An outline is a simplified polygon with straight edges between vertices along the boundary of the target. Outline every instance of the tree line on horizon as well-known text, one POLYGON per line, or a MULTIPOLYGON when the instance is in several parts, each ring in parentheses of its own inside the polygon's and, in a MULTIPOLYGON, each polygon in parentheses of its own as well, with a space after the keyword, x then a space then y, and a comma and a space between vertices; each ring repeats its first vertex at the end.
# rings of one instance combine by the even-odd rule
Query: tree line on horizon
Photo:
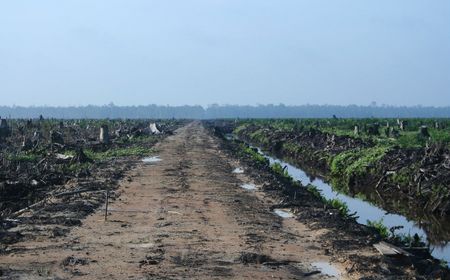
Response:
POLYGON ((338 105, 271 105, 246 106, 242 105, 212 105, 205 108, 199 105, 170 106, 156 105, 124 106, 116 106, 111 104, 100 106, 95 105, 58 107, 48 106, 25 107, 21 106, 0 106, 0 118, 14 118, 31 119, 41 117, 47 118, 70 119, 118 119, 122 118, 131 119, 212 119, 235 118, 330 118, 334 117, 342 118, 450 118, 450 106, 443 107, 421 106, 410 107, 406 106, 372 106, 350 105, 346 106, 338 105))

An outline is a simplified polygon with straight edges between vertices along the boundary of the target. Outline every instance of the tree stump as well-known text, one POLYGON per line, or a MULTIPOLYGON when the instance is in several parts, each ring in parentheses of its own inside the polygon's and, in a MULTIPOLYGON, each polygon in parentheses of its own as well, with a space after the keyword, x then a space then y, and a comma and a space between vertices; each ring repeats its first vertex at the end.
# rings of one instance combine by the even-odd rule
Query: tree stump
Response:
POLYGON ((109 144, 110 140, 109 135, 109 129, 107 125, 102 125, 100 129, 100 134, 99 139, 101 143, 105 144, 109 144))
POLYGON ((8 124, 6 119, 1 119, 0 117, 0 137, 6 137, 10 136, 10 132, 11 132, 8 124))
POLYGON ((64 145, 64 141, 63 134, 61 132, 55 131, 51 130, 53 131, 50 131, 50 135, 51 143, 53 144, 57 144, 64 145))
POLYGON ((408 123, 406 122, 408 121, 400 121, 400 130, 404 131, 406 128, 408 123))
POLYGON ((22 150, 24 151, 28 151, 32 149, 33 148, 33 144, 30 138, 29 138, 25 136, 23 137, 22 146, 22 150))
POLYGON ((397 130, 393 127, 391 127, 390 130, 390 136, 394 138, 398 138, 400 135, 398 130, 397 130))
POLYGON ((440 129, 440 123, 437 121, 436 120, 434 127, 435 125, 435 129, 440 129))
POLYGON ((428 131, 428 127, 424 125, 422 125, 419 129, 419 135, 422 137, 426 137, 426 138, 430 137, 430 135, 428 131))

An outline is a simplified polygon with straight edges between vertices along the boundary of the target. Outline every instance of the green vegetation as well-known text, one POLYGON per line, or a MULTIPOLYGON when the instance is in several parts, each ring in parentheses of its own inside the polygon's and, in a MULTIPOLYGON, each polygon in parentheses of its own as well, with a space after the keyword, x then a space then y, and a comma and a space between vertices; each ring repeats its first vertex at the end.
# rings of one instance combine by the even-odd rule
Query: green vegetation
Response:
POLYGON ((93 164, 94 163, 71 163, 73 164, 64 165, 62 169, 66 172, 75 173, 79 172, 83 170, 89 170, 92 168, 93 164))
POLYGON ((240 149, 241 153, 245 154, 249 156, 255 161, 261 163, 259 164, 268 165, 269 163, 269 161, 254 148, 252 148, 242 143, 240 145, 240 149))
POLYGON ((301 152, 301 146, 293 144, 294 143, 284 143, 283 146, 283 150, 289 154, 294 155, 295 155, 301 152))
POLYGON ((368 170, 373 170, 373 168, 376 164, 386 153, 389 149, 389 147, 383 147, 385 146, 377 147, 362 149, 357 149, 343 152, 334 157, 331 162, 331 175, 335 178, 339 179, 335 182, 341 187, 339 188, 347 188, 350 183, 351 178, 357 177, 364 176, 368 170))
POLYGON ((278 175, 285 178, 292 179, 292 178, 289 174, 286 168, 283 168, 283 167, 280 163, 276 162, 271 165, 271 169, 278 175))
POLYGON ((236 134, 238 134, 246 129, 249 125, 250 124, 243 124, 234 129, 233 133, 236 134))
POLYGON ((410 179, 413 173, 413 168, 411 167, 407 167, 403 168, 394 173, 389 179, 392 183, 399 185, 405 185, 409 184, 410 179))
POLYGON ((336 198, 334 198, 326 201, 328 205, 335 209, 337 209, 341 215, 345 217, 349 216, 349 209, 346 203, 336 198))
POLYGON ((138 146, 134 146, 136 147, 124 148, 120 148, 110 149, 106 151, 102 152, 96 152, 92 150, 86 150, 85 153, 88 157, 94 160, 107 160, 113 158, 119 157, 134 156, 146 156, 152 153, 152 149, 151 149, 144 147, 138 146))
MULTIPOLYGON (((334 189, 352 196, 357 196, 366 201, 382 207, 389 205, 394 212, 411 217, 417 217, 413 205, 432 215, 445 215, 449 213, 448 201, 450 197, 446 174, 435 175, 440 165, 445 164, 441 154, 448 155, 450 146, 450 119, 378 119, 374 118, 362 119, 259 119, 239 121, 234 131, 240 138, 297 162, 312 172, 326 178, 332 185, 334 189), (425 173, 427 179, 418 184, 419 175, 425 173), (388 196, 386 190, 394 190, 400 190, 388 196), (433 166, 422 166, 431 161, 435 162, 433 166)), ((287 177, 281 165, 272 165, 273 171, 282 177, 287 177)), ((312 188, 313 195, 320 196, 312 188)))
POLYGON ((36 162, 39 158, 40 155, 36 153, 30 152, 20 152, 16 154, 9 154, 7 157, 7 159, 11 161, 26 162, 36 162))
MULTIPOLYGON (((233 133, 238 134, 245 130, 252 125, 278 131, 294 132, 307 131, 311 129, 316 129, 322 132, 332 134, 339 136, 348 136, 352 138, 358 138, 367 141, 372 141, 378 145, 397 145, 403 148, 411 148, 424 147, 427 142, 443 143, 445 145, 450 146, 450 119, 422 119, 416 118, 396 120, 398 119, 381 118, 347 119, 329 118, 331 119, 282 119, 278 120, 270 119, 262 119, 242 121, 233 133), (430 137, 421 137, 418 129, 422 126, 427 126, 430 137), (402 120, 405 124, 402 130, 399 124, 402 120), (355 135, 355 126, 358 126, 358 133, 355 135)), ((256 133, 251 137, 254 140, 265 140, 260 131, 256 133)))
POLYGON ((323 201, 324 203, 326 200, 322 195, 320 191, 316 186, 310 184, 306 187, 308 191, 309 192, 315 197, 323 201))
POLYGON ((368 226, 373 228, 379 233, 381 237, 385 239, 389 237, 390 233, 389 229, 385 226, 383 222, 384 222, 383 219, 381 219, 377 221, 373 221, 367 220, 367 224, 368 226))
POLYGON ((417 233, 413 235, 407 234, 394 234, 392 230, 391 229, 392 234, 392 238, 396 241, 405 245, 405 246, 412 247, 425 247, 426 245, 425 243, 420 237, 417 233))

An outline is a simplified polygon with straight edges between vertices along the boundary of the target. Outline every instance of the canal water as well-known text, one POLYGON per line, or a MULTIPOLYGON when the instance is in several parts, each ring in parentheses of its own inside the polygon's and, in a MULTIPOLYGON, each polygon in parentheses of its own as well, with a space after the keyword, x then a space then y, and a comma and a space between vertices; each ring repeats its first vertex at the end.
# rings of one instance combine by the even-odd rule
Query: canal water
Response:
MULTIPOLYGON (((258 148, 259 153, 266 157, 270 162, 271 164, 278 163, 283 166, 287 166, 287 170, 290 176, 296 180, 300 181, 304 185, 310 184, 315 186, 320 190, 322 195, 327 199, 332 199, 336 198, 346 203, 351 213, 357 212, 357 223, 366 224, 368 220, 373 221, 378 221, 382 219, 384 225, 389 228, 399 226, 404 227, 396 231, 396 233, 411 235, 418 234, 424 240, 430 241, 429 240, 425 231, 416 223, 401 215, 389 213, 382 209, 366 201, 343 194, 333 190, 332 186, 320 178, 312 178, 303 170, 280 159, 270 156, 258 148)), ((450 265, 450 244, 447 242, 437 244, 429 243, 432 250, 432 255, 436 258, 446 260, 450 265)))

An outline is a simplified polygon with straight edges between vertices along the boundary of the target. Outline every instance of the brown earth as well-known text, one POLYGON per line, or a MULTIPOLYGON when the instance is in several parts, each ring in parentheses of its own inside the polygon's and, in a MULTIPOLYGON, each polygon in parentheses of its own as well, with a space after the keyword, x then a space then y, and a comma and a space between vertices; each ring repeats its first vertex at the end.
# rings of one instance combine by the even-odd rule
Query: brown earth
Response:
MULTIPOLYGON (((328 263, 332 260, 324 247, 327 230, 313 228, 293 218, 282 219, 269 210, 276 202, 260 190, 251 191, 240 188, 242 184, 255 182, 248 175, 231 173, 239 164, 220 150, 219 140, 210 135, 198 121, 178 130, 176 134, 167 138, 155 147, 162 161, 150 164, 139 164, 120 185, 118 198, 111 203, 108 221, 104 222, 104 210, 100 209, 82 221, 82 225, 74 228, 65 236, 34 238, 10 245, 0 259, 0 279, 221 279, 225 278, 246 279, 326 279, 330 278, 313 266, 315 262, 328 263)), ((345 253, 366 257, 378 255, 371 247, 362 247, 345 253)), ((347 274, 347 270, 337 262, 333 266, 341 272, 341 279, 359 278, 358 273, 347 274)))

